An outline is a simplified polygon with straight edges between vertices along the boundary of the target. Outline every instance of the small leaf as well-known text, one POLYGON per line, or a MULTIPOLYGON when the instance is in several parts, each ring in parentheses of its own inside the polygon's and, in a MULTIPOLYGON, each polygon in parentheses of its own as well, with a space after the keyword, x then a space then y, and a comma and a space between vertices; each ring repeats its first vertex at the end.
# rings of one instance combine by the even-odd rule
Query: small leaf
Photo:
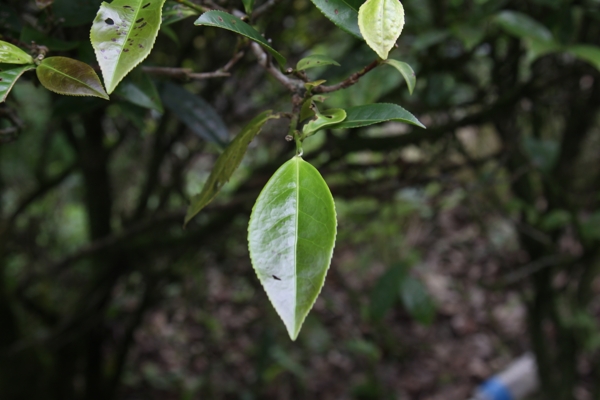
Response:
POLYGON ((147 74, 143 72, 140 68, 137 68, 131 72, 116 89, 114 93, 119 96, 132 103, 144 108, 153 109, 161 113, 164 112, 161 100, 157 90, 154 84, 147 74))
POLYGON ((170 110, 197 135, 210 142, 216 144, 221 148, 224 148, 229 138, 229 130, 217 112, 204 100, 200 97, 189 92, 180 86, 171 83, 167 83, 162 86, 161 94, 164 105, 170 110))
POLYGON ((599 70, 600 70, 600 47, 589 45, 577 45, 568 48, 567 52, 589 63, 599 70))
POLYGON ((0 102, 4 102, 7 96, 13 87, 15 83, 20 77, 23 73, 31 69, 35 69, 35 65, 28 65, 18 66, 14 68, 3 70, 0 73, 0 102))
POLYGON ((376 103, 378 104, 363 105, 346 109, 347 117, 343 122, 330 127, 330 129, 347 129, 367 126, 388 121, 396 121, 403 122, 425 128, 425 127, 416 117, 406 110, 398 105, 385 103, 376 103))
POLYGON ((341 66, 336 61, 329 57, 324 55, 311 55, 300 60, 297 64, 296 68, 298 71, 305 70, 311 68, 320 67, 330 65, 341 66))
POLYGON ((272 304, 284 323, 291 339, 295 341, 305 319, 321 290, 331 261, 336 234, 337 225, 333 198, 327 185, 317 170, 297 155, 279 168, 261 192, 253 208, 249 224, 248 235, 250 256, 256 273, 272 304))
POLYGON ((82 62, 66 57, 50 57, 43 60, 36 70, 37 75, 43 86, 50 90, 59 94, 75 96, 90 96, 99 97, 108 100, 109 98, 102 85, 95 71, 88 65, 82 62))
POLYGON ((334 125, 344 121, 347 115, 345 110, 341 109, 330 109, 320 113, 316 112, 316 119, 312 120, 306 124, 303 128, 303 133, 308 136, 313 134, 322 129, 328 126, 334 125))
POLYGON ((360 8, 358 14, 358 22, 360 30, 367 43, 379 56, 383 60, 387 59, 389 52, 394 46, 402 31, 405 23, 404 12, 404 8, 399 0, 367 0, 360 8))
POLYGON ((0 63, 17 64, 33 64, 33 60, 31 56, 24 51, 17 47, 7 42, 0 40, 0 63))
POLYGON ((407 63, 391 59, 389 59, 383 62, 397 69, 401 73, 405 80, 407 84, 411 96, 416 85, 416 76, 412 68, 407 63))
POLYGON ((542 24, 525 14, 515 11, 505 10, 496 15, 495 20, 506 32, 523 39, 530 38, 536 39, 542 41, 551 41, 553 38, 552 33, 542 24))
POLYGON ((254 8, 255 0, 242 0, 246 14, 250 15, 252 12, 254 8))
POLYGON ((190 8, 182 4, 177 3, 174 1, 168 0, 165 4, 163 8, 162 17, 162 27, 164 27, 182 20, 192 16, 196 16, 199 14, 197 11, 190 8))
POLYGON ((195 195, 189 208, 185 220, 185 225, 216 197, 223 185, 227 183, 241 162, 247 150, 249 144, 255 136, 259 134, 263 126, 268 120, 279 118, 270 111, 265 111, 254 119, 241 131, 220 156, 216 162, 212 171, 200 194, 195 195))
POLYGON ((273 49, 263 36, 251 26, 240 19, 228 13, 220 11, 213 10, 202 14, 194 24, 217 27, 232 31, 242 35, 260 44, 274 57, 281 67, 285 67, 286 59, 274 49, 273 49))
POLYGON ((351 34, 360 39, 363 39, 358 23, 358 9, 353 6, 357 5, 343 0, 311 0, 316 7, 330 20, 341 29, 351 34))
POLYGON ((155 42, 161 22, 161 11, 165 0, 114 0, 111 4, 103 2, 93 23, 90 36, 108 93, 112 93, 121 80, 134 68, 148 56, 155 42))
POLYGON ((406 276, 402 281, 400 285, 400 295, 403 304, 407 311, 419 322, 424 325, 430 325, 435 317, 436 311, 435 305, 426 288, 421 281, 411 276, 406 276))

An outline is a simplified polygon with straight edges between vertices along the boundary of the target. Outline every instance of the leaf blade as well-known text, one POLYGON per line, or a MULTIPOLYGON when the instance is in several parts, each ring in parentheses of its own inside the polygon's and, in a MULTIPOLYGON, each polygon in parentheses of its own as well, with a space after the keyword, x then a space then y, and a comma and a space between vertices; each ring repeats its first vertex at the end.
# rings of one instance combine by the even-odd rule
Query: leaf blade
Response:
POLYGON ((303 128, 303 133, 308 136, 311 135, 328 126, 334 125, 341 122, 345 120, 347 116, 346 111, 342 109, 330 109, 317 114, 315 119, 308 122, 303 128))
POLYGON ((296 156, 281 166, 269 181, 259 196, 253 208, 248 231, 250 255, 254 269, 276 311, 281 318, 292 340, 296 339, 303 323, 321 290, 331 261, 335 241, 337 226, 334 202, 326 183, 315 168, 300 157, 296 156))
POLYGON ((16 82, 21 76, 25 72, 32 69, 36 69, 34 65, 25 65, 6 70, 0 72, 0 103, 5 101, 8 95, 16 82))
POLYGON ((296 70, 300 71, 312 68, 325 66, 330 65, 340 66, 340 64, 331 58, 327 56, 323 55, 312 55, 306 57, 302 59, 297 63, 296 70))
POLYGON ((160 113, 164 112, 163 106, 156 88, 150 77, 139 68, 137 68, 131 72, 116 89, 114 93, 115 94, 122 97, 131 103, 144 108, 156 110, 160 113))
POLYGON ((396 60, 390 59, 386 59, 384 63, 393 67, 399 71, 404 78, 407 84, 410 94, 412 94, 416 85, 416 76, 411 66, 407 63, 396 60))
POLYGON ((358 14, 358 22, 359 28, 368 45, 376 52, 381 59, 386 60, 391 49, 393 48, 403 29, 405 21, 404 14, 404 8, 399 0, 367 0, 360 8, 358 14))
POLYGON ((377 104, 362 105, 346 109, 347 117, 343 122, 330 126, 329 129, 349 129, 367 126, 383 122, 394 121, 402 122, 414 125, 422 128, 426 128, 415 116, 403 108, 395 104, 383 103, 375 103, 377 104))
POLYGON ((359 39, 363 39, 358 23, 358 10, 349 4, 342 0, 311 0, 316 7, 331 21, 341 29, 354 36, 359 39))
POLYGON ((15 46, 10 43, 0 40, 0 63, 17 64, 33 64, 33 58, 19 47, 15 46))
POLYGON ((93 69, 88 65, 80 61, 64 57, 57 56, 44 59, 37 68, 36 71, 38 77, 43 86, 52 91, 59 94, 75 96, 91 96, 110 100, 102 85, 99 78, 93 69))
POLYGON ((600 70, 600 47, 595 46, 591 45, 576 45, 571 47, 567 48, 567 52, 589 63, 599 70, 600 70))

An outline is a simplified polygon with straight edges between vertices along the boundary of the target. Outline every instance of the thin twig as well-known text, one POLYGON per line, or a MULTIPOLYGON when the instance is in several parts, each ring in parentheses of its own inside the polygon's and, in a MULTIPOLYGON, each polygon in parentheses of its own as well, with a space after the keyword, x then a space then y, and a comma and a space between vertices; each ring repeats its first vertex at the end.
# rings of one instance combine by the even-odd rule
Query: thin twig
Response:
POLYGON ((174 79, 185 80, 197 80, 217 78, 228 77, 230 76, 230 73, 221 71, 210 72, 206 73, 194 73, 191 69, 187 68, 154 67, 143 66, 143 71, 149 74, 169 77, 174 79))
POLYGON ((351 86, 357 83, 362 76, 363 76, 381 64, 381 60, 376 60, 358 72, 353 74, 345 80, 335 85, 329 86, 318 86, 313 89, 313 93, 328 93, 337 91, 351 86))
POLYGON ((282 73, 278 68, 270 63, 269 62, 267 54, 257 43, 252 43, 251 47, 254 53, 257 58, 259 64, 264 68, 276 79, 286 87, 289 91, 296 93, 302 92, 304 88, 304 82, 297 79, 291 78, 282 73))

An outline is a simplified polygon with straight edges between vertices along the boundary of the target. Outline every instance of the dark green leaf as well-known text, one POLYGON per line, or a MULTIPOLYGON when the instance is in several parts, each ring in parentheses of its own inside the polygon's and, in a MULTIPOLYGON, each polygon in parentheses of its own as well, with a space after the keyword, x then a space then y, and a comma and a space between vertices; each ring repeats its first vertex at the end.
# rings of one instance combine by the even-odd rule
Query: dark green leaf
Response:
POLYGON ((31 43, 32 41, 39 45, 42 45, 53 51, 67 51, 75 49, 79 46, 80 42, 70 42, 58 39, 54 37, 50 37, 44 34, 29 26, 25 26, 21 32, 20 40, 24 43, 31 43))
POLYGON ((31 56, 27 53, 21 49, 7 42, 0 40, 0 63, 17 64, 33 64, 33 60, 31 56))
POLYGON ((22 66, 15 66, 11 69, 2 70, 0 73, 0 102, 4 102, 7 96, 13 87, 15 83, 20 77, 23 73, 36 67, 33 65, 24 65, 22 66))
POLYGON ((195 10, 174 1, 168 0, 165 4, 163 8, 162 17, 162 27, 164 27, 192 16, 197 16, 199 13, 195 10))
POLYGON ((170 110, 197 135, 212 143, 216 144, 221 148, 225 147, 229 137, 229 130, 215 110, 205 101, 200 97, 189 92, 180 86, 171 83, 167 83, 162 86, 161 95, 163 104, 170 110))
POLYGON ((255 0, 242 0, 246 14, 250 15, 252 12, 254 8, 255 0))
POLYGON ((600 71, 600 47, 589 45, 577 45, 568 48, 567 52, 583 60, 588 62, 600 71))
POLYGON ((342 0, 311 0, 318 9, 330 20, 341 29, 351 34, 360 39, 364 39, 363 38, 358 25, 358 10, 349 4, 355 5, 356 2, 349 3, 342 0))
POLYGON ((331 259, 336 235, 336 217, 333 199, 327 185, 317 170, 300 157, 294 157, 279 168, 261 192, 253 209, 248 230, 249 248, 253 266, 272 304, 284 323, 291 339, 295 340, 305 319, 322 288, 331 259))
POLYGON ((100 66, 108 94, 112 93, 121 80, 134 68, 146 58, 152 50, 160 27, 162 7, 166 0, 115 0, 111 3, 102 3, 92 26, 90 37, 100 66))
POLYGON ((400 263, 392 266, 380 277, 371 293, 370 300, 370 316, 375 321, 380 321, 388 311, 399 299, 398 289, 408 270, 405 264, 400 263))
POLYGON ((312 68, 325 66, 330 65, 341 66, 336 61, 329 57, 324 55, 311 55, 300 60, 297 64, 296 68, 298 71, 307 69, 312 68))
POLYGON ((163 112, 163 106, 156 88, 149 76, 138 68, 129 74, 117 88, 114 93, 128 101, 141 107, 155 110, 161 113, 163 112))
POLYGON ((95 71, 88 65, 76 60, 64 57, 51 57, 43 60, 36 70, 37 76, 44 87, 59 94, 77 96, 90 96, 99 97, 108 100, 109 98, 104 89, 95 71))
POLYGON ((7 5, 0 4, 0 29, 8 31, 17 32, 17 33, 21 31, 22 27, 18 13, 16 12, 14 8, 7 5))
POLYGON ((374 104, 358 106, 346 109, 347 117, 343 122, 329 127, 331 129, 347 129, 361 127, 388 121, 394 121, 403 122, 425 128, 425 126, 412 114, 403 108, 394 104, 378 103, 374 104))
POLYGON ((407 84, 410 94, 412 94, 416 85, 416 76, 413 70, 410 65, 404 62, 399 61, 390 59, 384 61, 384 63, 394 67, 401 73, 405 80, 407 84))
POLYGON ((430 325, 435 317, 436 309, 435 305, 426 288, 421 281, 411 276, 406 276, 402 281, 400 285, 400 294, 403 304, 406 309, 416 320, 425 325, 430 325))
POLYGON ((322 114, 317 112, 315 119, 307 123, 303 128, 303 133, 308 136, 313 134, 320 130, 332 125, 337 124, 345 120, 346 116, 346 111, 342 109, 331 109, 325 110, 322 114))
POLYGON ((213 10, 203 14, 196 20, 195 25, 200 25, 218 27, 232 31, 242 35, 260 44, 273 56, 282 68, 285 67, 286 59, 274 49, 273 49, 263 36, 251 26, 234 16, 225 12, 213 10))
POLYGON ((552 33, 542 24, 523 13, 507 10, 499 13, 495 18, 496 21, 504 30, 513 35, 523 39, 530 38, 536 39, 542 41, 551 41, 553 38, 552 33))
POLYGON ((201 192, 193 198, 185 219, 185 225, 215 198, 224 184, 227 183, 241 162, 247 150, 249 144, 255 136, 259 134, 263 126, 268 120, 278 118, 278 116, 273 115, 271 111, 266 111, 253 119, 236 137, 219 157, 210 175, 201 192))

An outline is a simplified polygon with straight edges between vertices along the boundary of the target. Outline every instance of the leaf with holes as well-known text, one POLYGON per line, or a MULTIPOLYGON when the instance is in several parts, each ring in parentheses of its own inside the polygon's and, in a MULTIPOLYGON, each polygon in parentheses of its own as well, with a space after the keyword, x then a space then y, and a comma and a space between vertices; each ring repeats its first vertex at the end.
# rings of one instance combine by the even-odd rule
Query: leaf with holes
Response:
POLYGON ((38 77, 43 86, 50 90, 59 94, 75 96, 90 96, 99 97, 108 100, 109 98, 103 87, 96 73, 89 65, 73 59, 65 57, 51 57, 43 60, 37 68, 36 71, 38 77))
POLYGON ((358 23, 358 10, 359 5, 356 1, 332 0, 311 0, 316 7, 330 20, 341 29, 351 34, 360 39, 363 39, 358 23))
POLYGON ((346 109, 347 117, 343 122, 330 126, 329 129, 346 129, 362 127, 384 122, 391 121, 403 122, 424 128, 425 127, 416 117, 406 110, 398 105, 385 103, 376 103, 378 104, 362 105, 346 109))
POLYGON ((155 42, 161 22, 162 6, 166 0, 114 0, 111 4, 103 2, 93 23, 90 36, 108 93, 112 93, 121 80, 134 68, 148 56, 155 42))
POLYGON ((21 76, 25 72, 32 69, 35 69, 35 65, 24 65, 0 71, 0 102, 4 102, 7 96, 13 87, 16 82, 21 76))
POLYGON ((315 168, 300 157, 296 156, 280 167, 262 190, 253 208, 248 229, 249 250, 254 269, 273 306, 283 321, 291 339, 295 340, 307 315, 314 304, 322 288, 332 257, 337 227, 334 201, 328 186, 315 168))
POLYGON ((240 34, 256 42, 264 47, 276 60, 282 68, 285 67, 286 59, 274 49, 271 46, 263 36, 251 26, 234 16, 225 12, 213 10, 202 14, 194 24, 208 26, 223 28, 240 34))
POLYGON ((308 122, 303 128, 303 133, 307 136, 309 136, 328 126, 334 125, 344 121, 347 115, 345 110, 341 109, 330 109, 320 113, 316 111, 316 118, 308 122))
POLYGON ((411 96, 416 85, 416 76, 412 68, 407 63, 391 59, 384 61, 384 63, 397 69, 401 74, 404 78, 407 84, 411 96))
POLYGON ((367 0, 360 8, 358 14, 358 24, 361 32, 367 43, 379 56, 383 60, 387 59, 390 50, 393 48, 403 29, 405 20, 404 15, 404 9, 400 1, 396 0, 367 0))
POLYGON ((31 56, 24 51, 17 47, 7 42, 0 40, 0 63, 17 64, 33 64, 33 60, 31 56))
POLYGON ((144 108, 153 109, 161 113, 164 112, 161 100, 157 90, 154 84, 148 75, 141 70, 141 68, 137 68, 130 73, 116 89, 114 93, 115 94, 132 103, 144 108))
POLYGON ((279 118, 277 115, 273 115, 271 111, 265 111, 251 121, 246 126, 229 145, 217 160, 213 169, 201 192, 193 198, 185 219, 185 225, 216 197, 223 185, 228 182, 231 177, 240 164, 247 150, 249 144, 255 136, 259 134, 263 126, 268 120, 279 118))
POLYGON ((311 68, 320 67, 330 65, 341 66, 336 61, 329 57, 324 55, 311 55, 300 60, 297 64, 296 68, 298 71, 305 70, 311 68))

